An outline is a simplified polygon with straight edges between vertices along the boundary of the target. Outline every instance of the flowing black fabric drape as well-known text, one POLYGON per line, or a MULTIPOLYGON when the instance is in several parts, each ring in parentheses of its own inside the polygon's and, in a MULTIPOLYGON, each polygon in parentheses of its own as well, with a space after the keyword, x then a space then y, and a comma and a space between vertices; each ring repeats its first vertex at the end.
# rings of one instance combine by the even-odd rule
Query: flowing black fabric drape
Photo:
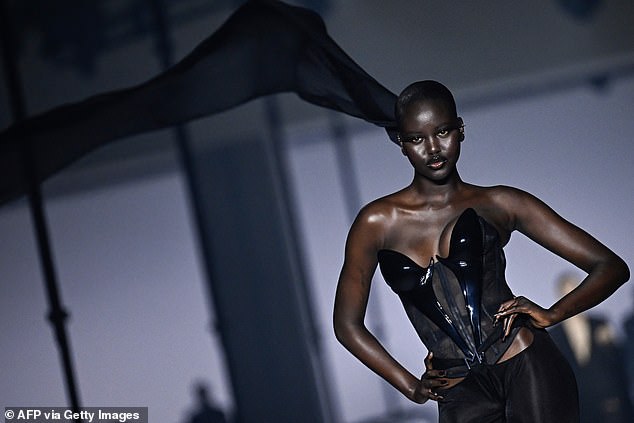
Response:
POLYGON ((0 204, 26 192, 21 159, 22 143, 29 142, 30 157, 37 179, 41 181, 96 148, 115 139, 172 126, 229 109, 257 97, 283 92, 294 92, 308 102, 348 114, 386 128, 389 136, 394 141, 394 123, 393 110, 395 95, 380 84, 355 63, 328 35, 322 19, 310 10, 271 0, 253 0, 244 4, 214 33, 171 69, 138 86, 94 96, 81 102, 65 105, 21 122, 0 133, 0 204))

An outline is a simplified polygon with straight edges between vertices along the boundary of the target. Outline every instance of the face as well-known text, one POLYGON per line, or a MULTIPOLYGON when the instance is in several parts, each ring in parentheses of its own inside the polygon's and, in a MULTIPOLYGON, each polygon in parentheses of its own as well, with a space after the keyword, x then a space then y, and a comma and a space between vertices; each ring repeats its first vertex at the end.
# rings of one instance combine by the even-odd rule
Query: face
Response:
POLYGON ((403 154, 407 157, 418 175, 433 181, 441 182, 451 175, 455 170, 460 151, 460 144, 463 139, 463 124, 462 119, 449 112, 444 104, 439 101, 428 100, 409 105, 399 124, 399 135, 403 154))

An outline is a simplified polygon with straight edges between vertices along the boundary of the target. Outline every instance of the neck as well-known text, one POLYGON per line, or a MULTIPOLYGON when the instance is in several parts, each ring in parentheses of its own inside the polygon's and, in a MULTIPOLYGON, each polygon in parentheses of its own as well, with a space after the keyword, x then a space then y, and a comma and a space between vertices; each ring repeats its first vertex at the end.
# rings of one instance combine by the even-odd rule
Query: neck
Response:
POLYGON ((464 184, 457 171, 455 171, 445 179, 439 180, 431 180, 427 178, 424 178, 416 174, 415 175, 410 187, 416 194, 424 197, 434 202, 442 203, 446 203, 450 202, 452 197, 459 191, 464 184))

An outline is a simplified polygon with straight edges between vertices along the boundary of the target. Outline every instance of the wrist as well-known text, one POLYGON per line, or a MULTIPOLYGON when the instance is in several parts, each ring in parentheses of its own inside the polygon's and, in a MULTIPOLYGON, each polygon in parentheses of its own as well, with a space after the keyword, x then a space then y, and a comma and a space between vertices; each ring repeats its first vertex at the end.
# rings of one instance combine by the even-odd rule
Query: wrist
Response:
POLYGON ((422 394, 421 391, 418 386, 411 392, 411 394, 406 397, 411 401, 418 404, 422 404, 426 403, 429 398, 422 394))
POLYGON ((404 389, 400 390, 409 400, 419 404, 423 404, 426 400, 420 393, 419 385, 421 381, 412 375, 410 381, 409 379, 404 389))
POLYGON ((546 325, 543 327, 549 327, 557 324, 566 319, 568 317, 558 308, 554 306, 546 310, 547 314, 547 318, 546 325))

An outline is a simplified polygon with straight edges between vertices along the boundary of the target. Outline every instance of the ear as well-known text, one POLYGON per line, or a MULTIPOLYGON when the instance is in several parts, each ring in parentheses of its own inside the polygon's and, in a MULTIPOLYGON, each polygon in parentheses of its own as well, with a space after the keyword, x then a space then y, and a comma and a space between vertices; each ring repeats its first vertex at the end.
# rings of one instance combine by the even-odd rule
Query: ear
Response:
POLYGON ((458 118, 460 126, 459 128, 460 134, 459 140, 460 142, 464 141, 465 137, 464 128, 464 123, 462 118, 460 117, 458 118))
POLYGON ((406 151, 405 153, 404 145, 401 139, 400 134, 397 134, 397 140, 401 150, 401 152, 405 157, 406 155, 406 151))

